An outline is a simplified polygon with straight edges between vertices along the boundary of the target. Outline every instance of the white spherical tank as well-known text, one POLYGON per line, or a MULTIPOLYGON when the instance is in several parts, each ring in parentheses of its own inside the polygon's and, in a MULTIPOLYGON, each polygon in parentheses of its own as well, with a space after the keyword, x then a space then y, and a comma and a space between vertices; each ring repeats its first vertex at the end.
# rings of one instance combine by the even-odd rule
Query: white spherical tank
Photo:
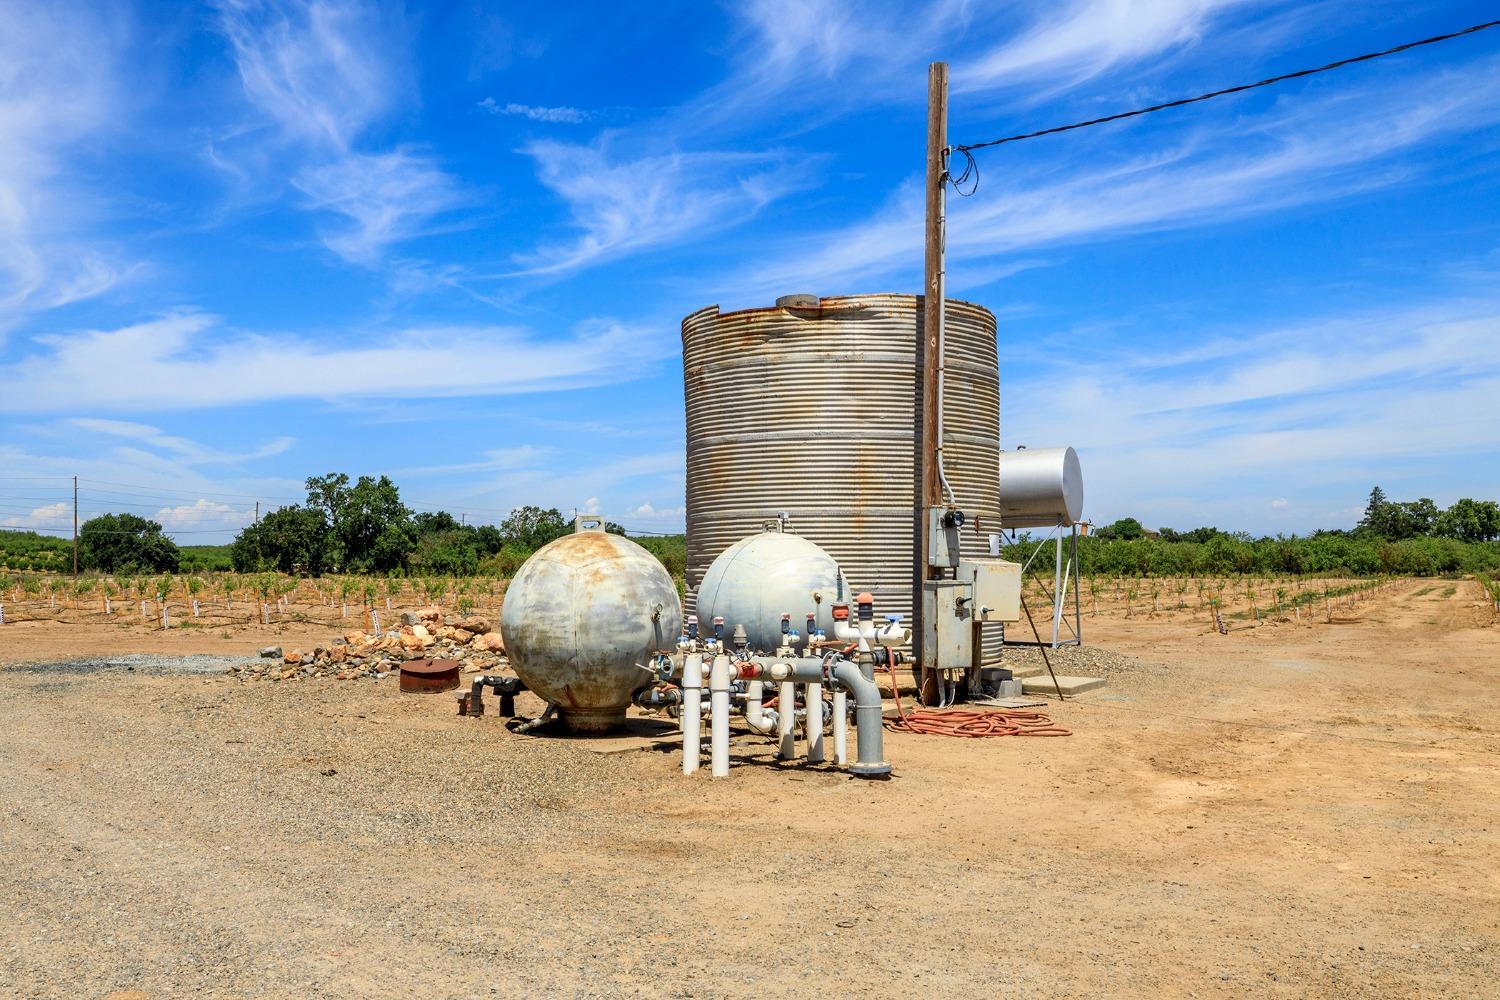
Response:
POLYGON ((532 692, 557 705, 565 725, 573 731, 602 732, 622 725, 633 694, 652 679, 641 667, 654 652, 674 650, 683 623, 678 591, 668 571, 654 556, 627 538, 597 530, 581 530, 544 545, 523 564, 506 591, 502 612, 503 637, 512 668, 532 692))
POLYGON ((696 610, 706 634, 715 616, 724 617, 727 643, 736 624, 745 626, 751 649, 770 653, 781 645, 780 623, 782 614, 791 614, 793 630, 805 631, 807 613, 815 613, 817 626, 832 635, 832 603, 851 601, 850 587, 834 559, 818 545, 798 535, 772 528, 738 541, 717 556, 706 571, 697 592, 696 610))
POLYGON ((1060 524, 1066 527, 1078 522, 1082 516, 1083 498, 1083 479, 1078 455, 1072 447, 1002 451, 999 456, 999 490, 1001 525, 1006 528, 1042 527, 1060 524))

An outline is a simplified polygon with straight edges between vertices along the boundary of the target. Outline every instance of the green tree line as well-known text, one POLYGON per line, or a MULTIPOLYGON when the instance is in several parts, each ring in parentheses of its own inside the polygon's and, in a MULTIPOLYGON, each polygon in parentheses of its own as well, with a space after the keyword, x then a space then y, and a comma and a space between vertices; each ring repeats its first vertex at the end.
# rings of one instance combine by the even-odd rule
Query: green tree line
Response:
MULTIPOLYGON (((1205 527, 1180 532, 1167 527, 1151 533, 1134 518, 1123 518, 1080 540, 1079 564, 1084 575, 1131 576, 1273 575, 1322 575, 1326 574, 1431 576, 1493 571, 1500 566, 1500 503, 1465 498, 1442 510, 1426 497, 1413 502, 1393 502, 1377 486, 1371 493, 1363 517, 1354 529, 1318 531, 1306 536, 1257 536, 1205 527)), ((1026 560, 1040 542, 1026 538, 1007 549, 1007 558, 1026 560)))
MULTIPOLYGON (((307 479, 307 502, 274 510, 244 529, 231 545, 177 547, 158 523, 132 514, 108 514, 88 520, 80 529, 80 561, 83 569, 116 574, 233 571, 255 573, 511 577, 533 551, 572 530, 572 523, 555 508, 520 507, 498 525, 468 525, 446 512, 416 513, 405 505, 391 479, 330 474, 307 479)), ((1080 569, 1087 575, 1178 576, 1245 574, 1435 575, 1500 571, 1500 503, 1464 498, 1441 510, 1428 498, 1407 502, 1390 501, 1379 487, 1372 490, 1363 517, 1353 530, 1318 531, 1306 536, 1259 537, 1207 527, 1149 532, 1135 518, 1123 518, 1080 540, 1080 569)), ((0 568, 60 573, 71 569, 71 541, 27 532, 0 532, 0 568)), ((681 581, 686 568, 684 535, 636 538, 681 581)), ((1025 536, 1005 551, 1008 558, 1025 561, 1040 542, 1025 536)), ((610 522, 606 529, 623 534, 624 528, 610 522)))
MULTIPOLYGON (((306 503, 276 509, 243 530, 229 548, 232 565, 238 573, 266 570, 315 575, 331 572, 369 574, 478 575, 511 576, 533 551, 574 529, 557 508, 518 507, 499 525, 468 525, 446 512, 414 512, 401 501, 398 487, 387 477, 364 476, 353 482, 343 472, 308 478, 306 503)), ((624 535, 623 527, 608 522, 607 530, 624 535)))

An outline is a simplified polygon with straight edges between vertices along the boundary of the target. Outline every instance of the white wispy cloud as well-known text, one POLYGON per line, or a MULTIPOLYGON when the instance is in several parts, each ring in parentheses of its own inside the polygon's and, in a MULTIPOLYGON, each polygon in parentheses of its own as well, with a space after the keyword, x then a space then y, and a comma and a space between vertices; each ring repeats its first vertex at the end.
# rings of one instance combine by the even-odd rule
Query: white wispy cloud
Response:
POLYGON ((56 531, 72 528, 73 509, 71 504, 66 502, 58 502, 36 507, 27 513, 9 516, 0 520, 0 524, 6 527, 56 531))
POLYGON ((295 438, 280 436, 248 452, 228 452, 210 447, 185 437, 169 434, 154 426, 121 420, 94 418, 72 418, 67 422, 72 426, 91 433, 127 439, 137 444, 166 452, 175 460, 191 466, 204 465, 237 464, 282 454, 295 444, 295 438))
MULTIPOLYGON (((432 156, 408 146, 369 149, 371 128, 403 103, 403 95, 416 91, 407 51, 409 40, 401 13, 356 0, 286 0, 279 2, 228 0, 220 5, 220 27, 231 46, 247 101, 272 128, 266 136, 252 132, 244 141, 265 140, 300 164, 290 170, 293 186, 303 194, 311 211, 341 215, 345 224, 328 228, 322 236, 327 248, 349 262, 372 268, 382 263, 386 248, 426 233, 435 219, 465 203, 458 184, 432 156)), ((215 149, 216 160, 231 154, 215 149)))
POLYGON ((959 94, 1045 80, 1042 90, 1051 94, 1117 68, 1199 40, 1215 15, 1228 8, 1245 4, 1246 0, 1150 0, 1144 3, 1131 0, 1073 0, 1046 8, 1037 22, 977 56, 956 60, 951 89, 959 94))
POLYGON ((593 463, 573 461, 506 471, 504 476, 485 483, 473 484, 474 497, 494 497, 493 504, 545 503, 558 505, 559 509, 581 505, 589 497, 612 498, 603 512, 612 517, 626 504, 613 501, 622 494, 639 496, 644 488, 661 488, 665 479, 676 496, 682 493, 684 453, 680 448, 624 456, 611 461, 593 463))
MULTIPOLYGON (((835 111, 871 101, 925 93, 919 72, 926 60, 971 27, 971 4, 964 0, 934 0, 913 5, 890 0, 747 0, 729 7, 738 24, 726 79, 689 101, 678 117, 694 130, 720 126, 735 127, 736 120, 762 120, 795 110, 822 119, 835 111)), ((986 28, 991 18, 985 16, 977 26, 986 28)))
MULTIPOLYGON (((957 42, 971 28, 987 38, 1027 16, 1042 18, 1025 35, 1045 50, 1030 70, 1087 62, 1095 71, 1152 56, 1199 30, 1211 11, 1230 0, 1167 0, 1131 14, 1128 4, 1102 0, 1075 3, 1060 17, 1045 7, 1023 8, 1003 18, 976 18, 965 0, 910 5, 889 0, 749 0, 730 9, 738 25, 724 80, 688 100, 670 115, 629 129, 610 130, 588 145, 538 141, 524 148, 536 162, 540 182, 563 199, 582 235, 570 242, 550 242, 517 257, 526 274, 557 273, 671 243, 690 242, 739 224, 769 203, 813 185, 808 177, 817 155, 795 162, 785 156, 702 150, 702 135, 744 133, 792 113, 805 113, 804 128, 854 106, 893 99, 906 104, 922 93, 920 72, 934 49, 957 42), (666 147, 679 153, 642 152, 666 147)), ((1019 69, 1014 48, 996 42, 971 74, 976 88, 1011 79, 1019 69)), ((494 113, 572 112, 577 109, 538 109, 489 101, 481 104, 494 113)))
POLYGON ((257 401, 336 397, 354 386, 369 398, 409 398, 514 393, 618 382, 632 378, 657 360, 667 344, 637 329, 606 320, 582 323, 572 335, 539 339, 519 329, 495 327, 430 327, 398 331, 365 339, 355 346, 330 346, 313 339, 218 330, 214 318, 200 313, 183 313, 121 328, 36 337, 41 348, 0 369, 0 413, 51 412, 61 410, 167 411, 176 409, 219 408, 257 401))
POLYGON ((159 508, 151 517, 163 525, 167 532, 186 532, 197 533, 213 532, 236 533, 254 520, 254 507, 240 507, 200 497, 196 502, 159 508))
POLYGON ((592 117, 589 111, 569 106, 535 106, 512 102, 502 104, 488 97, 480 101, 478 106, 491 114, 502 116, 520 116, 533 121, 547 123, 578 124, 588 121, 592 117))
MULTIPOLYGON (((948 241, 951 288, 963 288, 964 270, 1003 255, 1080 242, 1113 239, 1136 233, 1212 224, 1314 202, 1325 202, 1409 179, 1420 166, 1400 156, 1438 138, 1490 126, 1500 119, 1500 60, 1489 59, 1455 71, 1340 92, 1337 96, 1287 102, 1234 126, 1235 144, 1212 143, 1206 130, 1194 132, 1167 149, 1131 159, 1082 167, 1059 175, 1054 163, 984 177, 978 198, 950 198, 948 241)), ((870 282, 908 271, 921 240, 922 198, 916 182, 911 180, 866 221, 782 248, 775 258, 755 262, 729 284, 754 294, 795 283, 826 287, 870 282)))
POLYGON ((324 234, 324 243, 340 256, 352 262, 367 265, 377 264, 385 247, 421 235, 432 219, 465 203, 456 183, 429 158, 403 148, 379 154, 351 153, 339 159, 302 170, 292 183, 308 197, 310 207, 334 211, 344 216, 348 224, 324 234))
POLYGON ((92 198, 80 197, 77 181, 68 176, 69 154, 85 139, 99 139, 119 114, 119 60, 129 41, 129 29, 104 10, 17 0, 0 10, 0 326, 21 316, 97 296, 119 283, 136 265, 104 241, 90 238, 92 198))
MULTIPOLYGON (((1213 338, 1215 361, 1177 364, 1170 353, 1110 352, 1092 359, 1070 358, 1067 368, 1046 368, 1008 379, 1002 430, 1008 444, 1079 446, 1090 481, 1108 483, 1110 510, 1090 509, 1091 515, 1154 514, 1165 523, 1198 523, 1231 510, 1245 523, 1259 519, 1266 487, 1274 483, 1281 497, 1270 506, 1305 520, 1296 527, 1347 526, 1345 518, 1329 523, 1327 506, 1316 500, 1331 489, 1358 494, 1376 479, 1396 478, 1402 470, 1446 457, 1500 454, 1500 357, 1488 347, 1500 333, 1500 299, 1459 300, 1390 308, 1270 328, 1226 330, 1213 338)), ((1500 486, 1500 466, 1491 461, 1471 461, 1450 480, 1468 483, 1475 495, 1489 495, 1500 486)))
POLYGON ((393 476, 415 479, 489 472, 522 468, 533 465, 546 454, 546 450, 530 445, 521 445, 516 447, 483 450, 476 460, 446 464, 411 466, 394 469, 388 473, 393 476))
POLYGON ((627 516, 653 521, 663 521, 680 520, 685 514, 685 506, 681 505, 669 506, 658 506, 645 502, 627 511, 627 516))
MULTIPOLYGON (((793 106, 814 106, 820 119, 860 101, 866 102, 922 57, 925 46, 965 21, 966 2, 947 0, 911 7, 888 0, 849 4, 840 0, 747 0, 728 9, 737 26, 724 80, 685 100, 669 114, 629 127, 600 132, 591 143, 533 142, 522 149, 535 160, 539 181, 565 202, 579 237, 546 243, 514 257, 524 275, 555 274, 667 245, 690 244, 743 223, 768 204, 815 185, 813 175, 822 158, 818 154, 766 152, 762 135, 753 142, 757 152, 745 152, 726 139, 705 150, 704 135, 748 134, 793 106)), ((532 108, 488 101, 481 104, 493 112, 571 121, 572 108, 532 108), (557 111, 567 118, 546 117, 557 111)))
POLYGON ((686 152, 633 156, 616 154, 607 139, 590 145, 567 144, 551 141, 532 142, 523 150, 535 160, 541 182, 564 200, 581 235, 567 242, 547 244, 516 258, 526 274, 557 273, 677 242, 692 242, 745 220, 766 205, 806 184, 808 163, 795 164, 776 153, 686 152))
POLYGON ((403 44, 391 29, 392 12, 358 0, 225 0, 219 4, 219 28, 231 44, 246 98, 285 135, 344 149, 350 148, 361 133, 394 104, 397 94, 411 82, 411 74, 397 54, 403 44))

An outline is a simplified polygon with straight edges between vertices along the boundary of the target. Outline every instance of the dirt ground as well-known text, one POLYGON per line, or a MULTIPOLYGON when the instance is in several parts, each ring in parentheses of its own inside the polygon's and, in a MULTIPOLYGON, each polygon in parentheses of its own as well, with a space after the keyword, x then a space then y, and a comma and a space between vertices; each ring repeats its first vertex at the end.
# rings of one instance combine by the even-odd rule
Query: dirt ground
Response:
MULTIPOLYGON (((1500 628, 1476 585, 1409 581, 1325 617, 1212 633, 1205 622, 1104 612, 1083 622, 1089 643, 1123 655, 1104 689, 1050 709, 1073 737, 969 741, 887 734, 894 780, 864 783, 828 768, 772 764, 767 742, 741 736, 729 778, 682 777, 676 753, 592 754, 573 741, 512 735, 495 718, 459 719, 450 697, 399 696, 392 681, 243 683, 226 677, 0 667, 0 996, 26 997, 889 996, 1495 996, 1500 968, 1500 628)), ((249 652, 262 643, 326 640, 242 629, 230 635, 36 623, 0 627, 0 663, 108 652, 249 652)))

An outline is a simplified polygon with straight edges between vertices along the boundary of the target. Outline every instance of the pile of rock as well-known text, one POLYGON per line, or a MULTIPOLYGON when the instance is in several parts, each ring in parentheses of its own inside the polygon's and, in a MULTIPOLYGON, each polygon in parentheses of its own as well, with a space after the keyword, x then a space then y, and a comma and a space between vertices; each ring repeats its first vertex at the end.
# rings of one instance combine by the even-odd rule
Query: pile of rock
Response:
POLYGON ((309 652, 272 646, 259 650, 260 661, 230 668, 228 672, 245 680, 285 680, 331 677, 341 680, 364 678, 382 679, 398 671, 403 661, 419 658, 457 658, 463 671, 486 671, 507 665, 501 635, 487 618, 446 616, 435 606, 401 614, 400 630, 377 635, 355 630, 309 652))

